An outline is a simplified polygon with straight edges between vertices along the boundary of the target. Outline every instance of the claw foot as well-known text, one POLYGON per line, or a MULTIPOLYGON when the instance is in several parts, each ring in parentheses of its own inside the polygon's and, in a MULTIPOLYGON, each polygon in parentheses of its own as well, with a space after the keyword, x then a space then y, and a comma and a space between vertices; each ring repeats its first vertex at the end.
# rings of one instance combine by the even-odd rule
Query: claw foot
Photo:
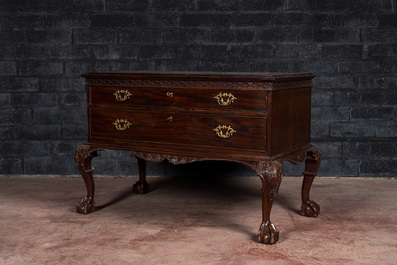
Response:
POLYGON ((308 217, 317 217, 320 213, 320 207, 316 202, 312 201, 307 201, 307 202, 302 204, 301 209, 302 215, 304 215, 308 217))
POLYGON ((75 208, 77 213, 84 214, 88 214, 94 211, 95 205, 94 199, 85 197, 85 198, 81 200, 82 201, 76 203, 76 207, 75 208))
POLYGON ((139 181, 137 181, 133 186, 133 192, 139 194, 144 194, 149 192, 149 185, 146 181, 142 183, 139 181))
POLYGON ((269 244, 271 245, 276 243, 279 239, 279 232, 277 228, 269 221, 267 222, 262 222, 262 223, 258 232, 258 242, 260 243, 269 244))

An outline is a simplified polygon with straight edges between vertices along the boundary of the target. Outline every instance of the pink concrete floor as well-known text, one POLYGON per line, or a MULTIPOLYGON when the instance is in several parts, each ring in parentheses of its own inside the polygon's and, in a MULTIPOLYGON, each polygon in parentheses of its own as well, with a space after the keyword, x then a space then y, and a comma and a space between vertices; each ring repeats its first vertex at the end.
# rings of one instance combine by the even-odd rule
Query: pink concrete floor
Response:
POLYGON ((79 215, 74 212, 74 204, 85 195, 85 187, 81 178, 71 177, 34 177, 0 176, 0 264, 198 264, 397 264, 397 179, 352 179, 316 178, 310 196, 322 207, 319 218, 309 218, 299 215, 301 178, 284 178, 272 210, 272 221, 280 231, 280 241, 272 246, 256 243, 256 236, 261 220, 260 180, 254 177, 212 178, 185 177, 171 178, 154 177, 148 178, 153 191, 144 195, 131 194, 131 187, 138 177, 125 177, 121 178, 107 177, 96 178, 96 201, 97 211, 88 215, 79 215))

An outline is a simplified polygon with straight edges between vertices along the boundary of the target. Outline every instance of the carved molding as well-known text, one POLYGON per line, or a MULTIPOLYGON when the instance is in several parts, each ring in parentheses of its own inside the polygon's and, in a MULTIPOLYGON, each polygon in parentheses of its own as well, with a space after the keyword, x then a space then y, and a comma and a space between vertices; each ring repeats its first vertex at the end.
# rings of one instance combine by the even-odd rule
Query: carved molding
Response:
POLYGON ((241 88, 260 89, 277 88, 290 87, 311 86, 311 80, 303 80, 283 82, 271 83, 273 82, 229 82, 207 81, 189 81, 157 80, 127 79, 96 78, 95 78, 93 79, 86 79, 86 85, 116 85, 123 86, 146 87, 176 87, 207 88, 241 88))
POLYGON ((299 80, 297 81, 282 82, 276 83, 273 84, 273 88, 293 87, 310 86, 311 86, 311 80, 299 80))
POLYGON ((272 88, 272 83, 260 82, 228 82, 206 81, 183 81, 161 80, 150 80, 128 79, 86 79, 86 85, 119 85, 124 86, 147 87, 182 87, 203 88, 207 87, 212 88, 267 88, 272 88))

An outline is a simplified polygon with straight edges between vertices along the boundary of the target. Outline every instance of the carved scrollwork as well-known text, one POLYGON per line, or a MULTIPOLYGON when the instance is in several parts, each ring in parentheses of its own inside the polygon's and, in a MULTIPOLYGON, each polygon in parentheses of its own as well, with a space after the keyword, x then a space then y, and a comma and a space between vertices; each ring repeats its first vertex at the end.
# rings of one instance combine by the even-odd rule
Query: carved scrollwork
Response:
POLYGON ((191 157, 179 157, 174 155, 162 154, 156 154, 137 152, 131 152, 137 157, 147 161, 156 162, 154 163, 161 162, 167 160, 174 165, 183 164, 194 162, 202 160, 207 160, 206 158, 200 159, 201 158, 191 157))

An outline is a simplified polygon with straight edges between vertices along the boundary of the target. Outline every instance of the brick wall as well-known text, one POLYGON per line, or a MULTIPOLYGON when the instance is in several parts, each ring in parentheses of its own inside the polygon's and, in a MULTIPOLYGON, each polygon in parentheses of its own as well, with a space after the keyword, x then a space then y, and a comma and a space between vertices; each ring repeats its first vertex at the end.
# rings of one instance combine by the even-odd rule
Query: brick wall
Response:
MULTIPOLYGON (((312 141, 322 150, 323 162, 319 175, 327 176, 397 177, 397 29, 396 0, 315 1, 311 0, 258 0, 254 1, 232 0, 76 0, 64 1, 34 0, 4 1, 0 0, 0 174, 78 174, 72 155, 77 146, 85 141, 87 132, 86 125, 85 92, 81 73, 99 71, 167 70, 290 72, 308 71, 315 74, 312 107, 312 141)), ((165 163, 150 165, 149 174, 185 174, 205 168, 206 174, 253 174, 247 167, 228 163, 208 162, 175 167, 165 163)), ((93 162, 99 174, 137 174, 137 165, 130 154, 119 152, 104 152, 93 162)), ((286 166, 286 175, 298 175, 302 168, 286 166)))

